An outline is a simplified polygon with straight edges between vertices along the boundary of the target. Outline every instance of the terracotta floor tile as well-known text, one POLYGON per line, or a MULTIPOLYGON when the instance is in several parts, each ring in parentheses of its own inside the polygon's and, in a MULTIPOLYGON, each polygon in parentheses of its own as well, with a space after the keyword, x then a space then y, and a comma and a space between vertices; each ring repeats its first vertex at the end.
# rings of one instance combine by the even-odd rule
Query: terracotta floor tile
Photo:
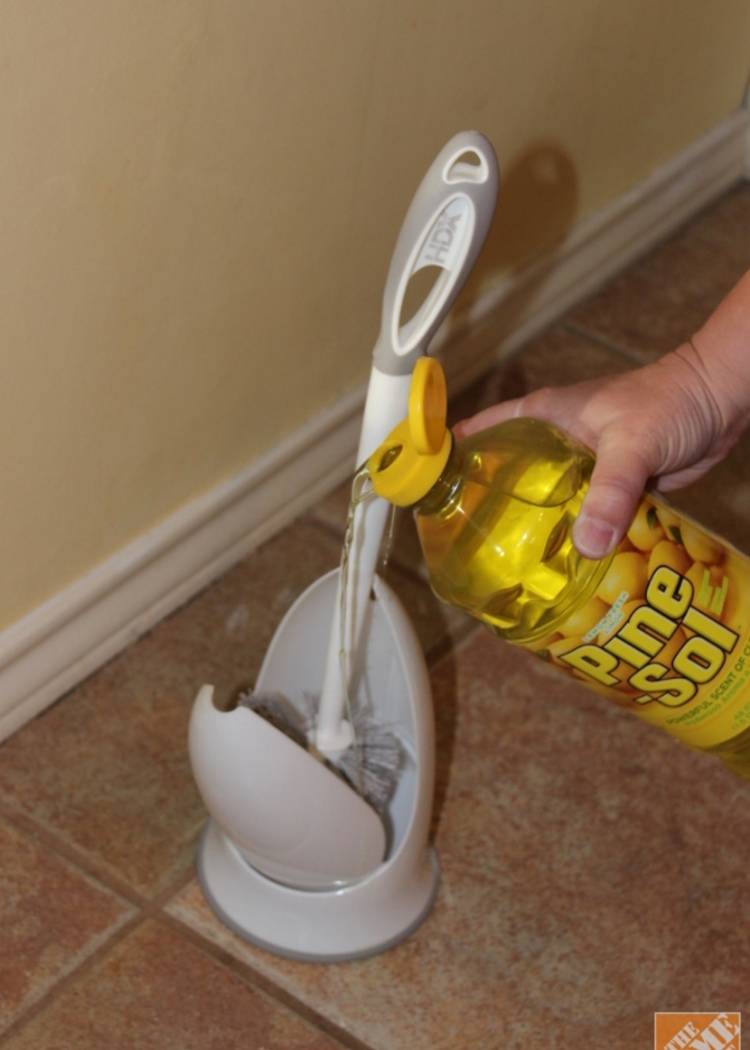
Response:
MULTIPOLYGON (((514 995, 541 1019, 593 1025, 596 1018, 630 1034, 642 1030, 645 1041, 652 1011, 715 995, 730 1002, 750 1001, 746 976, 750 971, 750 950, 736 924, 743 907, 745 873, 750 862, 750 785, 737 780, 714 759, 694 753, 564 677, 542 662, 479 631, 432 671, 438 742, 438 849, 458 866, 479 865, 496 879, 498 906, 517 916, 544 914, 552 931, 535 963, 506 974, 514 995), (585 1003, 574 990, 587 987, 585 1003)), ((590 1045, 606 1045, 602 1036, 590 1045)))
POLYGON ((4 1030, 32 1004, 99 947, 132 913, 133 909, 102 886, 87 877, 29 835, 0 819, 0 988, 0 1033, 4 1030))
POLYGON ((148 920, 119 944, 91 970, 72 983, 47 1008, 6 1041, 7 1050, 148 1050, 244 1050, 250 1047, 267 1050, 333 1050, 341 1044, 255 989, 226 967, 163 924, 148 920))
POLYGON ((696 331, 750 265, 750 184, 743 183, 700 214, 667 241, 630 267, 602 290, 569 313, 567 320, 580 328, 621 346, 653 356, 673 349, 696 331))
POLYGON ((561 676, 541 662, 479 630, 432 671, 438 731, 438 780, 436 838, 444 873, 436 910, 406 944, 384 955, 358 964, 319 966, 279 960, 236 939, 213 918, 194 884, 179 895, 169 910, 376 1048, 545 1045, 575 1048, 586 1045, 622 1050, 649 1043, 654 1010, 710 1000, 750 1006, 750 950, 741 921, 750 853, 750 789, 709 758, 690 751, 561 676))

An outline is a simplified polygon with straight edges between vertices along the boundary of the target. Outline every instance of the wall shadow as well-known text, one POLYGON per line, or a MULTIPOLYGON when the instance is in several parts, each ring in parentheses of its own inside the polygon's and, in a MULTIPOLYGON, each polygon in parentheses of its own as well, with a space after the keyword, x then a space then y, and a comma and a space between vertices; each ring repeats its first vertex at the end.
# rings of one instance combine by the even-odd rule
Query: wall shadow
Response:
POLYGON ((466 312, 486 289, 501 276, 517 274, 533 261, 547 255, 556 248, 569 232, 577 213, 579 195, 576 169, 568 153, 558 143, 542 141, 530 145, 506 166, 501 166, 501 182, 497 208, 492 226, 475 268, 458 302, 458 313, 466 312))

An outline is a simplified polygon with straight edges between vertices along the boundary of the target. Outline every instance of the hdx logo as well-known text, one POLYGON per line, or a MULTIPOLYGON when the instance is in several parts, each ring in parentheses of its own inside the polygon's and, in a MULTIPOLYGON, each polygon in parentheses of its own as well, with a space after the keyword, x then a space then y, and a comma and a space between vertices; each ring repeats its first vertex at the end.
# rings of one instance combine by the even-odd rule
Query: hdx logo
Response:
POLYGON ((655 1035, 654 1044, 655 1050, 741 1050, 740 1012, 721 1012, 719 1013, 655 1013, 655 1035))
POLYGON ((468 221, 473 211, 468 199, 462 196, 457 196, 448 203, 437 216, 421 249, 414 270, 427 266, 435 266, 446 269, 452 269, 458 262, 465 245, 467 236, 471 231, 471 225, 468 221))

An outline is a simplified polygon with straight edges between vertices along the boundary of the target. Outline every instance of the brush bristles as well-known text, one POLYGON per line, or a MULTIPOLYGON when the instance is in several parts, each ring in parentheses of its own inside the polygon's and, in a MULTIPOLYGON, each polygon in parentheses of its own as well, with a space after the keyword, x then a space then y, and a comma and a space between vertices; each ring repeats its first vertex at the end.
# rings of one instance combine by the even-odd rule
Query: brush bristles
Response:
POLYGON ((254 693, 251 689, 241 693, 238 698, 238 706, 247 707, 300 746, 306 749, 308 744, 308 727, 306 719, 286 697, 279 693, 254 693))
POLYGON ((403 763, 403 746, 396 735, 368 718, 355 727, 356 743, 339 754, 328 756, 328 763, 336 768, 357 792, 379 812, 384 812, 393 794, 398 774, 403 763))
POLYGON ((302 711, 280 693, 256 693, 249 690, 240 694, 237 705, 248 707, 296 743, 318 757, 330 770, 338 775, 377 811, 383 814, 394 792, 398 775, 403 765, 404 751, 402 743, 394 733, 369 717, 357 717, 353 726, 355 742, 352 746, 337 754, 323 755, 309 743, 314 738, 316 698, 309 694, 303 694, 304 707, 302 711))

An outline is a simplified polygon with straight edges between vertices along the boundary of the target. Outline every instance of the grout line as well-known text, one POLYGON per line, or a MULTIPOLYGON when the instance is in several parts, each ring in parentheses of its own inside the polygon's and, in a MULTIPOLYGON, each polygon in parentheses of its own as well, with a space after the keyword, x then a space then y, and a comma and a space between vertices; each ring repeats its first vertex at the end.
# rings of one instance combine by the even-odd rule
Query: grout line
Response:
POLYGON ((41 844, 81 872, 138 909, 148 906, 148 899, 134 889, 124 880, 81 850, 64 839, 59 832, 54 831, 44 824, 0 797, 0 815, 17 828, 26 834, 37 838, 41 844))
POLYGON ((83 876, 92 879, 104 889, 115 894, 134 910, 121 924, 113 928, 100 944, 77 965, 54 981, 38 999, 28 1005, 0 1036, 0 1043, 16 1034, 47 1008, 75 982, 98 964, 139 926, 150 919, 166 923, 176 928, 178 932, 255 987, 258 991, 338 1042, 348 1050, 372 1050, 369 1046, 347 1032, 251 966, 220 947, 165 910, 167 905, 196 877, 192 863, 151 899, 135 890, 125 881, 98 863, 46 826, 0 798, 0 815, 24 834, 35 837, 41 845, 69 864, 83 876))
POLYGON ((8 810, 7 804, 0 803, 0 814, 21 831, 37 835, 43 845, 75 867, 85 876, 92 877, 110 891, 115 892, 135 908, 134 912, 112 930, 94 950, 69 971, 52 983, 46 991, 26 1008, 0 1036, 0 1044, 19 1031, 50 1006, 67 988, 111 953, 113 949, 148 919, 160 919, 164 917, 163 907, 193 879, 194 873, 193 864, 151 900, 143 897, 116 877, 108 886, 99 876, 96 865, 79 863, 78 851, 59 843, 45 828, 39 829, 30 818, 23 814, 8 810))
POLYGON ((111 954, 114 949, 140 926, 150 920, 166 925, 249 984, 260 994, 339 1042, 347 1050, 371 1050, 371 1048, 305 1004, 250 966, 202 936, 182 921, 162 910, 169 891, 164 891, 159 898, 134 914, 124 922, 78 965, 55 982, 0 1034, 0 1044, 17 1034, 56 1001, 67 989, 111 954))
POLYGON ((336 1024, 257 969, 250 963, 240 958, 203 935, 179 917, 164 911, 156 917, 198 948, 215 959, 250 985, 263 996, 282 1006, 327 1035, 333 1037, 349 1050, 373 1050, 369 1046, 336 1024))
MULTIPOLYGON (((152 897, 134 888, 127 880, 81 849, 65 839, 63 835, 4 799, 0 797, 0 816, 26 834, 36 837, 42 845, 60 857, 79 871, 145 914, 161 907, 163 901, 167 900, 186 885, 194 873, 194 866, 192 862, 152 897)), ((192 855, 196 851, 200 832, 199 828, 193 837, 192 855)), ((206 814, 201 820, 201 827, 207 818, 206 814)))
MULTIPOLYGON (((192 862, 186 870, 182 872, 171 881, 168 886, 151 899, 144 910, 149 914, 161 914, 163 909, 197 877, 195 862, 192 862)), ((196 850, 200 839, 196 839, 196 850)), ((208 816, 206 813, 206 821, 208 816)))
POLYGON ((66 988, 78 980, 80 976, 90 970, 141 923, 144 917, 142 912, 138 912, 123 924, 115 929, 110 936, 77 966, 54 983, 18 1017, 0 1036, 1 1044, 17 1033, 51 1005, 66 988))

